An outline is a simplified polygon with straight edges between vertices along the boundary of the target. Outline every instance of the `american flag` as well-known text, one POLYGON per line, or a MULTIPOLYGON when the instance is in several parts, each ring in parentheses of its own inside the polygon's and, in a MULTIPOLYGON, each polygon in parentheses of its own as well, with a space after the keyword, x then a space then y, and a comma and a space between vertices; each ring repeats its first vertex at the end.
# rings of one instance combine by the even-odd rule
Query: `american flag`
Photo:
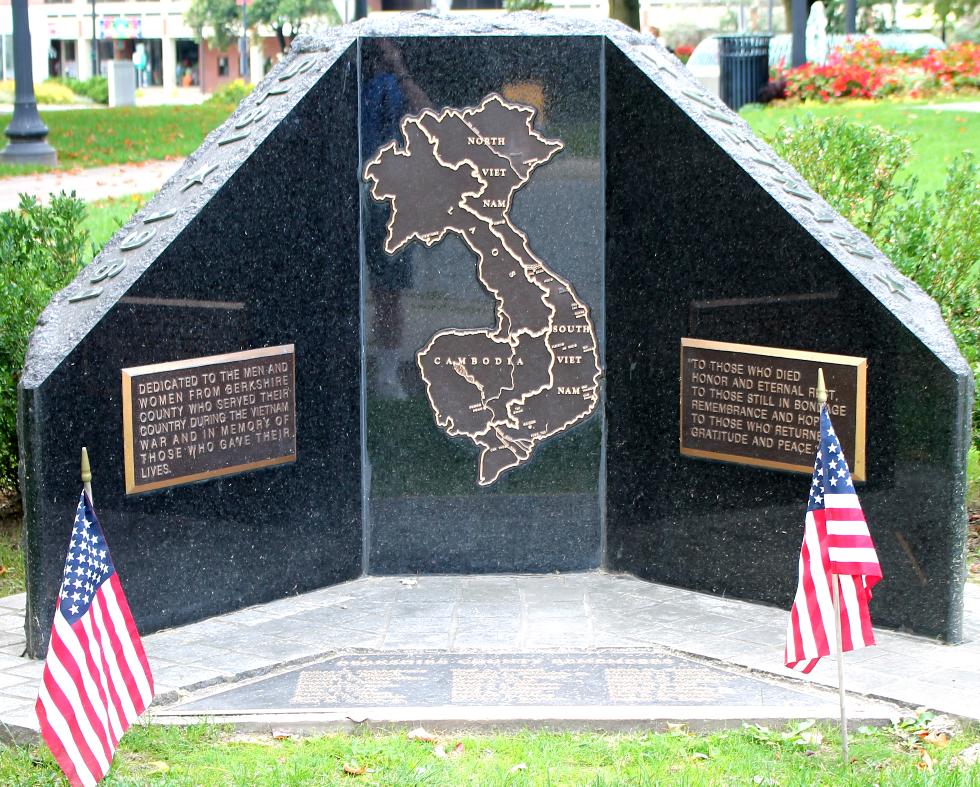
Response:
POLYGON ((79 501, 53 623, 49 647, 36 706, 41 733, 71 785, 96 785, 109 769, 118 742, 133 721, 146 709, 153 697, 153 681, 146 656, 99 523, 84 491, 79 501))
POLYGON ((880 565, 838 438, 835 433, 825 404, 820 413, 820 442, 816 457, 805 520, 804 538, 799 561, 799 583, 788 626, 785 662, 787 667, 806 673, 813 669, 820 657, 828 655, 836 648, 836 626, 832 598, 834 577, 839 584, 842 651, 849 651, 875 644, 868 604, 872 588, 882 577, 880 565))

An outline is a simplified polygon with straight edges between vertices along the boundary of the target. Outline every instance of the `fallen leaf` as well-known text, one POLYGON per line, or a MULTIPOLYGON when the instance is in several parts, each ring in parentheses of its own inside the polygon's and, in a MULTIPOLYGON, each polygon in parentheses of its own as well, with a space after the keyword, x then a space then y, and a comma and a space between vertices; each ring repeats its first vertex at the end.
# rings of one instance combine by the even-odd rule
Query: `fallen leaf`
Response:
POLYGON ((917 769, 931 772, 933 769, 933 760, 926 750, 920 748, 920 758, 916 764, 917 769))
POLYGON ((465 751, 465 745, 461 742, 457 742, 452 751, 452 756, 458 756, 462 755, 465 751))
POLYGON ((696 752, 691 755, 691 760, 706 760, 710 759, 708 754, 701 752, 696 752))
POLYGON ((343 771, 345 774, 357 776, 364 775, 367 771, 367 767, 358 765, 356 762, 349 762, 344 764, 343 771))
POLYGON ((524 762, 516 764, 509 769, 509 774, 512 774, 523 771, 526 771, 528 766, 524 762))
POLYGON ((945 747, 949 742, 949 736, 944 733, 929 732, 929 733, 923 736, 922 737, 923 742, 931 744, 939 748, 945 747))
POLYGON ((287 740, 291 738, 292 734, 286 730, 278 729, 273 729, 271 734, 274 739, 279 740, 287 740))
POLYGON ((414 740, 434 743, 438 741, 437 737, 428 732, 422 727, 418 727, 408 732, 407 735, 408 740, 414 740))

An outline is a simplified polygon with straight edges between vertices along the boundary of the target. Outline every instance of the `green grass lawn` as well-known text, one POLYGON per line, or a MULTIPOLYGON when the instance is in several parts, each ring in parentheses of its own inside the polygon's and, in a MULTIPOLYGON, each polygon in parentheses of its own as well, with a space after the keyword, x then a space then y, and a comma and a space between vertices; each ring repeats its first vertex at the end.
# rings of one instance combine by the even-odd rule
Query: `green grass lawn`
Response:
MULTIPOLYGON (((782 104, 766 106, 752 105, 745 107, 740 114, 763 138, 773 135, 782 123, 790 124, 807 114, 820 118, 843 116, 852 121, 880 126, 910 136, 913 144, 913 156, 904 169, 904 174, 917 176, 919 191, 935 191, 944 184, 947 167, 955 157, 965 152, 980 153, 980 112, 926 110, 926 105, 940 103, 934 100, 902 101, 862 101, 857 100, 825 104, 809 103, 782 104)), ((969 95, 960 100, 978 100, 976 95, 969 95)))
MULTIPOLYGON (((961 751, 980 740, 976 728, 956 736, 946 745, 922 743, 888 727, 852 734, 850 767, 843 766, 837 734, 831 727, 816 725, 799 734, 790 727, 785 734, 753 727, 707 734, 688 734, 680 729, 664 734, 639 733, 617 734, 522 732, 504 735, 447 736, 436 742, 409 740, 405 730, 278 740, 269 735, 236 735, 217 727, 137 727, 126 734, 105 784, 110 785, 353 785, 596 785, 872 785, 976 785, 980 776, 980 765, 964 765, 961 751)), ((44 747, 0 748, 0 782, 6 785, 59 784, 57 765, 44 747)))
MULTIPOLYGON (((86 168, 186 156, 198 148, 205 136, 225 119, 235 107, 222 104, 206 103, 194 106, 129 107, 122 108, 73 110, 41 112, 42 119, 49 128, 49 142, 57 150, 60 169, 86 168)), ((48 168, 0 164, 0 177, 46 170, 48 168)), ((0 120, 3 130, 8 125, 11 115, 4 115, 0 120)))
MULTIPOLYGON (((0 597, 24 592, 24 565, 23 554, 20 547, 21 521, 19 515, 8 514, 0 511, 0 597)), ((0 508, 4 507, 5 501, 0 497, 0 508)))
POLYGON ((93 255, 102 248, 105 244, 126 221, 152 197, 152 193, 99 200, 87 205, 87 215, 81 226, 89 233, 89 240, 93 247, 93 255))

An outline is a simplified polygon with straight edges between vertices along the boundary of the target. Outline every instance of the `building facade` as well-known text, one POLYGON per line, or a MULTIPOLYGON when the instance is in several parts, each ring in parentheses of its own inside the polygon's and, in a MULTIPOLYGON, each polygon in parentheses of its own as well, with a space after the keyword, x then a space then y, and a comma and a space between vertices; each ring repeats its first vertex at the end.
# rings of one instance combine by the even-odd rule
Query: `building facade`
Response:
MULTIPOLYGON (((46 0, 29 0, 29 20, 31 29, 34 79, 38 83, 49 77, 64 76, 86 79, 96 73, 105 74, 109 60, 132 60, 137 70, 137 87, 188 88, 211 92, 223 84, 236 79, 258 81, 280 56, 279 45, 272 31, 250 42, 248 77, 237 44, 224 51, 214 50, 204 42, 198 43, 184 19, 191 0, 46 0)), ((0 0, 0 79, 13 79, 13 30, 10 0, 0 0)))

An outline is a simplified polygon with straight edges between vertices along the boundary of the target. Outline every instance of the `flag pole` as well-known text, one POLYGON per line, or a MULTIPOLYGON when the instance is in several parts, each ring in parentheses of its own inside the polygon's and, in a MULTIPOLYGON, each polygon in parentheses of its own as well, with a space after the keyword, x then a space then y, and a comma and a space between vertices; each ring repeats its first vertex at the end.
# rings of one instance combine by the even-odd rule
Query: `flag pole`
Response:
MULTIPOLYGON (((839 579, 837 575, 832 573, 831 577, 833 605, 836 635, 836 654, 840 711, 840 725, 843 757, 845 766, 849 764, 846 706, 845 701, 843 653, 842 644, 842 626, 840 608, 839 579)), ((821 410, 827 404, 828 394, 822 368, 818 368, 816 394, 818 405, 821 410)))
POLYGON ((83 483, 83 488, 89 499, 90 503, 94 506, 92 494, 92 474, 86 447, 83 446, 81 450, 81 479, 83 483))

